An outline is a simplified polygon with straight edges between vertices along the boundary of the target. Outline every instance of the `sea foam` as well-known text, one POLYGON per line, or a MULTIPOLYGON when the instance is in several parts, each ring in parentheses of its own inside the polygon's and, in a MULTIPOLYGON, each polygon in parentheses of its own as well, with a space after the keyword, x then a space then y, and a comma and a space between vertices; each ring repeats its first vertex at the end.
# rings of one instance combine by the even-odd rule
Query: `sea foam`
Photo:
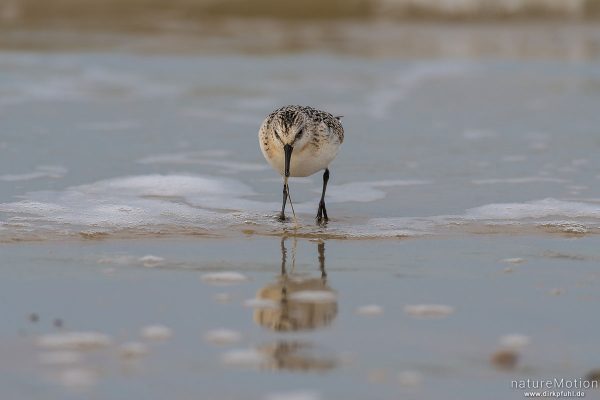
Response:
MULTIPOLYGON (((143 235, 230 234, 246 232, 251 225, 253 234, 271 235, 273 231, 281 229, 281 225, 273 216, 281 203, 256 200, 258 194, 250 186, 235 179, 201 175, 173 174, 166 175, 155 174, 113 178, 61 190, 28 192, 18 201, 0 204, 0 241, 53 239, 68 236, 78 236, 90 239, 118 234, 128 237, 143 235)), ((493 203, 469 209, 461 214, 417 217, 343 218, 328 225, 326 230, 307 222, 303 215, 313 213, 317 200, 295 203, 295 209, 299 216, 299 223, 294 233, 305 237, 366 239, 402 237, 472 232, 512 233, 516 230, 530 233, 534 231, 580 235, 600 232, 600 203, 592 200, 564 200, 547 198, 519 203, 493 203)), ((327 203, 372 202, 384 198, 388 189, 393 187, 432 184, 427 180, 391 180, 386 181, 356 182, 330 186, 327 203)), ((143 265, 154 266, 162 261, 157 258, 139 259, 143 265)))

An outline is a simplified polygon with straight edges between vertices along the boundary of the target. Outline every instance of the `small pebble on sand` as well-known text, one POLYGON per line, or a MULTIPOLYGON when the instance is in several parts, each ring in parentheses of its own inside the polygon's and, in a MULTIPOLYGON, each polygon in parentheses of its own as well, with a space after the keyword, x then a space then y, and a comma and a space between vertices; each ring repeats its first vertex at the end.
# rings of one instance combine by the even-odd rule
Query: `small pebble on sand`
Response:
POLYGON ((585 380, 589 381, 590 382, 597 382, 600 388, 600 367, 599 369, 595 369, 589 372, 586 376, 585 380))
POLYGON ((517 365, 519 358, 519 354, 516 350, 512 349, 502 349, 493 353, 491 357, 491 363, 496 367, 502 369, 513 369, 517 365))

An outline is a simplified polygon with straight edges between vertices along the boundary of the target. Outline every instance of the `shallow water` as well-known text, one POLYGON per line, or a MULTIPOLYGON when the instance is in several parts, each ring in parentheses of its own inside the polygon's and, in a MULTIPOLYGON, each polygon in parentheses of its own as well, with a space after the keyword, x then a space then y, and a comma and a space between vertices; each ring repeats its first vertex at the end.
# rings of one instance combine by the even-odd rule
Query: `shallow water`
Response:
MULTIPOLYGON (((581 377, 598 365, 595 349, 600 220, 600 115, 600 59, 596 50, 574 54, 573 49, 593 49, 600 32, 590 26, 558 44, 551 40, 555 27, 537 27, 526 37, 552 51, 529 55, 509 34, 495 50, 476 51, 479 34, 491 35, 485 27, 476 27, 465 48, 415 55, 411 46, 371 53, 351 49, 351 36, 339 45, 344 51, 325 53, 322 47, 280 52, 206 51, 144 51, 117 46, 88 52, 78 48, 0 52, 0 240, 4 262, 1 270, 0 385, 7 398, 119 398, 125 392, 132 398, 275 398, 280 391, 285 398, 432 398, 447 397, 503 399, 522 396, 509 388, 515 377, 581 377), (257 142, 257 128, 268 111, 287 103, 311 104, 343 116, 346 140, 332 166, 327 208, 332 221, 324 228, 314 224, 321 177, 290 180, 299 224, 276 222, 282 180, 263 161, 257 142), (504 335, 526 335, 530 340, 514 370, 500 371, 489 362, 504 335), (39 335, 57 331, 92 331, 110 335, 111 343, 81 351, 81 336, 68 337, 66 348, 38 346, 39 335), (305 328, 298 332, 274 332, 273 327, 305 328), (282 263, 289 275, 281 277, 282 263)), ((436 26, 428 33, 437 38, 445 28, 436 26)))
MULTIPOLYGON (((438 60, 370 59, 304 53, 269 57, 237 56, 156 56, 113 53, 4 53, 0 62, 3 73, 0 106, 3 120, 1 193, 2 241, 27 240, 91 233, 112 234, 128 230, 130 236, 159 230, 176 234, 217 230, 240 231, 248 225, 258 233, 278 231, 281 227, 269 217, 278 208, 280 179, 264 162, 256 144, 256 129, 265 114, 280 103, 311 103, 345 116, 346 143, 333 165, 329 192, 330 214, 339 221, 328 230, 337 237, 366 237, 409 236, 451 230, 456 224, 468 231, 531 229, 581 233, 598 231, 600 217, 598 174, 599 118, 594 107, 600 100, 598 61, 438 60)), ((301 217, 302 232, 316 233, 311 218, 321 184, 318 176, 292 182, 292 193, 301 217)))
POLYGON ((282 254, 279 240, 269 238, 88 241, 75 246, 71 243, 34 243, 4 247, 2 314, 5 322, 0 325, 3 394, 10 398, 75 398, 91 392, 100 398, 119 398, 125 391, 129 397, 150 399, 198 397, 260 399, 277 392, 312 391, 325 398, 432 398, 447 397, 505 399, 523 396, 510 388, 510 379, 561 377, 579 378, 598 365, 596 347, 599 253, 597 236, 574 239, 539 236, 478 236, 456 238, 395 241, 326 241, 323 255, 324 279, 320 269, 318 242, 285 240, 287 282, 281 278, 282 254), (69 363, 42 362, 45 354, 63 350, 35 345, 40 333, 71 331, 97 331, 111 336, 112 344, 93 350, 75 350, 82 358, 69 363), (501 337, 512 334, 526 335, 532 342, 523 349, 517 367, 507 371, 494 368, 489 361, 492 353, 501 347, 501 337), (427 318, 412 315, 404 308, 424 304, 438 304, 453 308, 451 314, 427 318), (162 323, 172 330, 172 337, 157 341, 140 338, 141 327, 162 323), (130 358, 120 356, 120 344, 141 340, 147 347, 147 355, 130 358), (245 280, 216 283, 202 278, 208 274, 227 271, 243 273, 245 280), (205 337, 210 331, 226 328, 240 336, 220 345, 205 337), (260 317, 245 301, 265 295, 272 300, 260 317), (293 298, 298 284, 308 285, 313 292, 302 306, 293 298), (71 370, 89 372, 91 381, 72 382, 61 374, 71 370), (357 314, 358 307, 371 304, 379 305, 384 313, 372 315, 357 314), (150 255, 163 258, 156 266, 145 266, 141 258, 150 255), (288 303, 280 303, 282 287, 287 287, 288 303), (61 330, 51 326, 56 317, 64 321, 61 330), (34 323, 26 319, 34 311, 40 319, 34 323), (274 289, 275 298, 265 293, 274 289), (289 317, 282 317, 282 306, 289 317), (502 261, 507 257, 523 259, 502 261))

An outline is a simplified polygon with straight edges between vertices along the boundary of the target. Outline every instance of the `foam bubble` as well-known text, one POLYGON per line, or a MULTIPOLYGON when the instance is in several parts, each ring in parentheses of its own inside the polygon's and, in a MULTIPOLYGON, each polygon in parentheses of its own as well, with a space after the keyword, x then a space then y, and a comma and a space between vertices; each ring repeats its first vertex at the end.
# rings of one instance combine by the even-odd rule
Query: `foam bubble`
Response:
POLYGON ((67 207, 52 203, 28 200, 24 200, 17 202, 0 204, 0 212, 29 214, 41 216, 54 213, 60 213, 68 211, 67 207))
POLYGON ((236 350, 231 350, 225 353, 221 356, 221 362, 224 364, 234 366, 255 367, 259 367, 265 364, 268 360, 266 356, 262 353, 254 349, 234 349, 236 350))
POLYGON ((146 326, 141 329, 140 334, 144 339, 151 340, 164 340, 168 339, 173 335, 173 331, 169 327, 162 325, 157 324, 155 325, 150 325, 146 326))
POLYGON ((148 255, 141 257, 137 260, 144 266, 150 268, 157 267, 163 265, 165 260, 164 258, 152 255, 148 255))
POLYGON ((111 344, 111 340, 109 336, 105 334, 96 332, 64 332, 41 335, 37 341, 37 346, 48 349, 65 349, 84 350, 100 348, 109 346, 111 344))
POLYGON ((505 347, 516 349, 520 349, 530 344, 532 339, 528 336, 521 334, 508 334, 500 338, 500 344, 505 347))
POLYGON ((525 259, 523 258, 513 257, 515 258, 506 258, 501 260, 501 262, 513 264, 520 264, 525 262, 525 259))
POLYGON ((225 271, 221 272, 207 273, 201 276, 201 280, 206 283, 223 285, 226 284, 236 284, 244 282, 248 280, 248 277, 238 272, 225 271))
POLYGON ((111 264, 123 266, 128 265, 134 264, 140 260, 132 256, 126 255, 116 255, 114 256, 104 256, 98 259, 98 264, 111 264))
POLYGON ((551 221, 545 222, 540 224, 539 226, 550 229, 550 230, 554 230, 565 233, 578 234, 585 234, 590 232, 590 228, 584 224, 571 221, 551 221))
POLYGON ((600 218, 600 205, 565 201, 548 198, 547 199, 522 203, 509 203, 491 204, 467 210, 466 217, 478 219, 515 220, 530 218, 535 219, 549 217, 562 217, 583 218, 587 217, 600 218))
POLYGON ((444 317, 454 313, 454 308, 450 306, 446 305, 436 304, 421 304, 417 305, 408 305, 404 307, 404 310, 407 314, 418 317, 432 318, 439 317, 444 317))

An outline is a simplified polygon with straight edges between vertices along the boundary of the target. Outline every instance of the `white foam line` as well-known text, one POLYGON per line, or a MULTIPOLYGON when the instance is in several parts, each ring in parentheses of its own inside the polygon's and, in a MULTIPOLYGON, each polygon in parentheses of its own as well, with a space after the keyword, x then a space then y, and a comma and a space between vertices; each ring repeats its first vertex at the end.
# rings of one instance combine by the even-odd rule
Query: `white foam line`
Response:
MULTIPOLYGON (((121 177, 69 188, 59 191, 28 192, 21 201, 0 204, 0 212, 6 213, 6 220, 0 222, 3 235, 35 236, 48 232, 63 232, 73 226, 75 232, 100 231, 108 233, 130 229, 145 230, 160 226, 168 227, 169 231, 183 232, 187 229, 225 229, 249 221, 264 228, 280 227, 274 218, 270 218, 281 204, 274 202, 263 202, 250 198, 256 194, 252 188, 238 180, 216 177, 175 174, 171 175, 148 175, 121 177)), ((560 200, 549 198, 530 202, 489 204, 466 210, 463 214, 420 217, 399 217, 373 218, 364 223, 347 223, 340 221, 327 227, 327 234, 358 238, 430 235, 459 225, 480 224, 529 224, 532 228, 543 224, 547 228, 583 233, 596 230, 600 216, 600 203, 560 200)), ((332 203, 355 201, 363 202, 379 200, 386 196, 384 188, 432 184, 427 180, 382 180, 369 182, 355 182, 331 187, 328 201, 332 203)), ((316 201, 297 204, 296 211, 314 213, 316 201)), ((135 262, 151 264, 161 263, 161 259, 150 258, 135 262)), ((302 227, 304 232, 313 233, 312 225, 302 227)))
POLYGON ((507 220, 536 219, 550 217, 585 218, 585 217, 600 218, 600 206, 596 205, 563 201, 551 198, 523 203, 502 203, 485 205, 467 210, 465 215, 467 218, 496 220, 507 220))
MULTIPOLYGON (((437 228, 474 223, 506 223, 531 221, 531 224, 536 226, 542 223, 559 228, 563 228, 568 231, 573 229, 571 225, 581 225, 580 223, 561 220, 550 221, 541 219, 556 218, 576 218, 593 219, 596 223, 600 216, 600 205, 578 202, 565 201, 550 198, 522 203, 502 203, 490 204, 466 210, 463 215, 443 215, 428 217, 372 218, 366 224, 374 228, 374 232, 378 232, 380 236, 413 236, 433 234, 437 228)), ((369 229, 365 229, 365 233, 370 233, 369 229)), ((579 229, 584 232, 588 229, 579 229)))

